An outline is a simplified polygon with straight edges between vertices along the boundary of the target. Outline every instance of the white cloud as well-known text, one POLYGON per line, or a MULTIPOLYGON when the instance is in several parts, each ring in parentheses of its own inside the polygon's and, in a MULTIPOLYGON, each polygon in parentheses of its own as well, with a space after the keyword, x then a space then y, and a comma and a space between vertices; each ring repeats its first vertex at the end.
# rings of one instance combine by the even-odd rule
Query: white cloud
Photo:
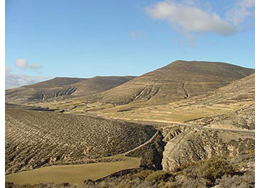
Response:
POLYGON ((221 35, 230 35, 236 32, 235 28, 224 20, 216 13, 208 13, 197 7, 190 6, 179 3, 177 3, 170 1, 163 1, 165 2, 160 2, 153 6, 146 8, 146 12, 154 19, 159 19, 168 21, 175 29, 182 29, 182 31, 186 33, 197 32, 208 32, 215 33, 221 35))
POLYGON ((255 0, 237 0, 235 6, 226 13, 226 16, 229 21, 231 21, 237 26, 239 25, 248 17, 254 16, 254 14, 255 0))
POLYGON ((42 66, 38 63, 28 64, 28 61, 25 59, 17 59, 14 64, 15 64, 16 67, 25 69, 28 68, 35 70, 40 69, 42 66))
POLYGON ((25 59, 17 59, 15 62, 15 66, 21 68, 27 68, 28 65, 28 61, 25 59))
POLYGON ((26 85, 32 84, 43 81, 49 79, 49 77, 39 76, 30 76, 25 74, 21 75, 16 74, 12 73, 12 70, 7 66, 6 65, 5 72, 5 89, 9 89, 26 85))
POLYGON ((41 67, 42 66, 38 63, 33 63, 35 64, 30 64, 29 67, 31 69, 40 69, 41 67))

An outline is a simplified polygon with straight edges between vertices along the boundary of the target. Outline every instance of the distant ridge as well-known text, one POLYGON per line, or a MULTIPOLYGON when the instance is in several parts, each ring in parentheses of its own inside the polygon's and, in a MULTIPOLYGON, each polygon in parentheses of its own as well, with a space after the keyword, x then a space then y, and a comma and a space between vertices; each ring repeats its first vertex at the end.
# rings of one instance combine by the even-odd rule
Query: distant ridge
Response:
POLYGON ((23 103, 28 102, 48 100, 58 98, 64 98, 72 96, 75 97, 79 97, 86 96, 104 91, 110 89, 126 82, 130 80, 135 77, 129 76, 96 76, 98 77, 88 78, 90 79, 80 78, 56 77, 56 78, 46 81, 34 84, 12 89, 6 90, 6 102, 13 103, 23 103))
POLYGON ((228 84, 235 80, 237 80, 254 73, 254 69, 245 68, 238 66, 225 63, 217 62, 191 61, 183 61, 179 60, 171 63, 166 66, 140 76, 130 81, 112 89, 88 98, 92 101, 100 101, 106 103, 121 104, 125 104, 136 101, 147 101, 160 103, 165 102, 169 102, 177 100, 180 100, 206 93, 212 91, 228 84))
POLYGON ((30 85, 23 86, 23 87, 28 88, 44 88, 61 87, 67 85, 69 85, 77 83, 88 79, 84 78, 78 78, 62 77, 55 77, 55 78, 41 82, 30 85))

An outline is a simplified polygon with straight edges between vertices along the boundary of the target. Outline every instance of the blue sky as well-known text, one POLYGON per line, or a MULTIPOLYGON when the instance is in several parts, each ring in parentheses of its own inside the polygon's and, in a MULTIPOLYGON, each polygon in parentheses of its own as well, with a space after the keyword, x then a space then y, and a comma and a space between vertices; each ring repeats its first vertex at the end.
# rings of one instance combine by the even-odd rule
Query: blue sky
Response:
POLYGON ((139 75, 163 66, 180 59, 185 60, 219 61, 254 68, 255 60, 255 45, 254 0, 238 0, 216 1, 194 0, 161 1, 151 0, 144 1, 140 0, 131 1, 119 0, 114 1, 62 0, 22 0, 6 0, 6 88, 29 84, 53 77, 91 77, 99 75, 139 75))

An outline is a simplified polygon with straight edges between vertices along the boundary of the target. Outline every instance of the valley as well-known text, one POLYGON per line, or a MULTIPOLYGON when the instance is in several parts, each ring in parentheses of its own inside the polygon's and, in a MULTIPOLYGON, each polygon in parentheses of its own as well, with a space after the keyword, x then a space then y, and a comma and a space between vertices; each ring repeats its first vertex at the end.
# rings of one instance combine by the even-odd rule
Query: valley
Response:
MULTIPOLYGON (((232 177, 238 179, 251 177, 255 169, 255 77, 254 70, 223 63, 213 62, 194 62, 176 61, 164 67, 137 77, 110 77, 86 79, 58 79, 52 80, 51 89, 48 81, 34 85, 6 91, 6 181, 20 185, 25 184, 37 185, 53 183, 57 188, 63 183, 70 183, 70 187, 77 184, 81 187, 123 187, 127 184, 142 187, 156 186, 161 187, 174 186, 189 187, 190 182, 199 187, 211 187, 217 185, 222 185, 221 178, 225 178, 230 181, 232 177), (197 170, 202 168, 209 169, 204 165, 213 165, 218 163, 226 166, 221 174, 215 177, 206 176, 197 170), (79 88, 72 92, 64 92, 64 88, 75 87, 79 88), (45 91, 50 93, 47 98, 36 95, 45 91), (232 171, 225 171, 229 167, 232 171)), ((253 177, 247 185, 253 184, 253 177)))

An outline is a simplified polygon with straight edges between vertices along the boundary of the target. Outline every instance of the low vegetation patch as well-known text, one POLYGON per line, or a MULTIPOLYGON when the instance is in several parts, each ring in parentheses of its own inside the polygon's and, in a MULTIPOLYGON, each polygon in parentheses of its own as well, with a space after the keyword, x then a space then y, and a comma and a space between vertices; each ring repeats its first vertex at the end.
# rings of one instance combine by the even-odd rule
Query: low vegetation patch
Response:
POLYGON ((146 181, 153 184, 155 183, 164 182, 173 181, 174 179, 174 175, 168 172, 164 171, 156 171, 148 175, 145 179, 145 181, 146 181))
MULTIPOLYGON (((85 184, 78 187, 85 188, 105 188, 113 187, 124 188, 134 188, 138 187, 143 188, 149 188, 153 187, 162 188, 202 188, 213 187, 215 186, 219 188, 233 187, 250 188, 255 187, 255 178, 254 169, 247 169, 246 171, 242 170, 243 166, 236 165, 233 163, 237 162, 230 159, 217 156, 209 159, 193 163, 177 172, 169 172, 161 170, 148 170, 140 169, 124 170, 110 175, 104 178, 94 181, 90 179, 83 182, 85 184)), ((62 183, 57 185, 53 184, 53 187, 62 187, 62 183)), ((76 187, 72 184, 71 184, 65 187, 76 187)), ((37 185, 42 188, 42 184, 37 185)), ((15 185, 21 187, 21 186, 15 185)))
POLYGON ((43 112, 27 110, 10 109, 6 109, 6 140, 5 144, 6 170, 6 174, 33 169, 45 166, 50 166, 56 164, 78 164, 91 162, 95 159, 99 160, 100 158, 114 155, 126 152, 142 144, 152 137, 156 131, 152 126, 145 126, 138 124, 114 120, 108 120, 79 115, 66 114, 62 114, 55 112, 43 112))

